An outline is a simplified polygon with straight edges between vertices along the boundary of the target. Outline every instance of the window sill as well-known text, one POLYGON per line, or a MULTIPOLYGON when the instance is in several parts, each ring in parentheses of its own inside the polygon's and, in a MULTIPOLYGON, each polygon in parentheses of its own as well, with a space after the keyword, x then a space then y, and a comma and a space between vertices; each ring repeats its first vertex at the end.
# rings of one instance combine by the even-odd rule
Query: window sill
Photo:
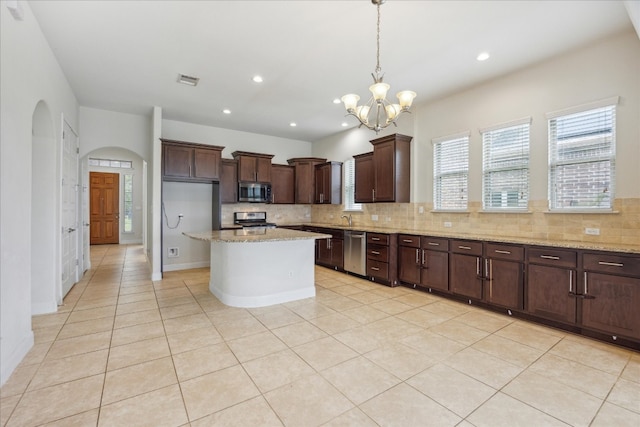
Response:
POLYGON ((479 213, 486 214, 532 214, 533 212, 527 209, 507 209, 501 210, 493 209, 490 209, 486 210, 480 210, 479 213))
POLYGON ((440 210, 432 210, 429 212, 434 213, 445 213, 452 214, 450 213, 457 214, 468 214, 472 213, 468 210, 467 209, 463 210, 455 210, 451 209, 449 210, 444 209, 440 210))
POLYGON ((344 209, 341 211, 345 212, 360 213, 364 212, 363 211, 362 209, 344 209))
POLYGON ((551 210, 543 211, 543 213, 548 214, 618 214, 621 212, 610 209, 599 209, 595 210, 585 209, 555 209, 551 210))

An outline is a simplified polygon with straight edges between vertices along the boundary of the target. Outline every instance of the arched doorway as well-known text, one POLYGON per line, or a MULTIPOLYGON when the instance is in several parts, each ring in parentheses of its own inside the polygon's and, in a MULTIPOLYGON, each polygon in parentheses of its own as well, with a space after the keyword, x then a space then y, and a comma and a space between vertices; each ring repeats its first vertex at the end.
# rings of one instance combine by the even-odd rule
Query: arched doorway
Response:
POLYGON ((57 168, 57 156, 55 132, 50 110, 45 101, 39 101, 34 110, 32 118, 31 192, 31 296, 32 314, 50 313, 57 311, 56 279, 58 275, 57 256, 58 250, 57 246, 58 214, 56 199, 59 190, 57 184, 56 174, 57 168))

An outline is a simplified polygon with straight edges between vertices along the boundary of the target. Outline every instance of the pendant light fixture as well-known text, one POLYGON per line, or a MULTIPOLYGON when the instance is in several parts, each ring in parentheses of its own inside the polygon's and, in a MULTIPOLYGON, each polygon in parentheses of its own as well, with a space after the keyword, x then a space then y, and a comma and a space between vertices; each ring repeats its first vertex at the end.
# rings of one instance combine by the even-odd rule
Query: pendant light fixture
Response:
POLYGON ((386 0, 370 0, 377 8, 377 38, 376 67, 374 73, 372 73, 374 84, 369 87, 372 95, 366 104, 362 105, 357 105, 360 98, 357 94, 348 94, 343 96, 340 100, 344 103, 347 114, 355 117, 361 122, 360 126, 364 126, 369 129, 373 130, 377 133, 391 124, 397 126, 395 122, 397 118, 401 113, 408 112, 416 95, 415 92, 406 90, 397 93, 398 103, 391 103, 386 98, 387 93, 390 88, 389 84, 383 82, 384 73, 381 73, 380 62, 380 7, 386 0))

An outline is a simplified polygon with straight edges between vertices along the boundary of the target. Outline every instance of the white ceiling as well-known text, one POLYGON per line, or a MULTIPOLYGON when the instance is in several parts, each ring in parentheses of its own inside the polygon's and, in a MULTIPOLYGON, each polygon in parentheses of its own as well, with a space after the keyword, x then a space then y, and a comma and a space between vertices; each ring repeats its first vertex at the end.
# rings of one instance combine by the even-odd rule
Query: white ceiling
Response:
MULTIPOLYGON (((81 105, 120 112, 150 115, 152 105, 163 107, 163 118, 308 141, 314 141, 343 130, 342 121, 356 126, 356 119, 344 116, 343 106, 332 104, 334 98, 354 92, 366 100, 375 64, 375 35, 376 9, 369 0, 345 1, 168 1, 31 0, 30 5, 81 105), (179 73, 200 77, 200 84, 195 88, 175 83, 179 73), (250 80, 255 73, 263 76, 264 82, 258 85, 250 80), (222 114, 223 107, 232 110, 232 115, 222 114)), ((409 89, 418 93, 415 103, 424 102, 539 62, 608 35, 633 28, 622 1, 411 1, 389 0, 381 8, 381 67, 393 98, 398 90, 409 89), (483 50, 491 54, 489 61, 479 62, 474 58, 483 50)))

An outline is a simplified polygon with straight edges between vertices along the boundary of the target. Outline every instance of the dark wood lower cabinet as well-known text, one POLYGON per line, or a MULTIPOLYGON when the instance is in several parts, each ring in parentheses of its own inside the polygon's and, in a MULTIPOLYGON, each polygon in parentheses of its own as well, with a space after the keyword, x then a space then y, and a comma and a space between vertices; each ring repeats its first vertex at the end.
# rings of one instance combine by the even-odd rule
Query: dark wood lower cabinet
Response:
POLYGON ((481 300, 483 295, 483 282, 481 274, 481 265, 482 259, 478 256, 473 256, 453 253, 450 258, 450 270, 449 274, 450 284, 450 288, 453 293, 478 300, 481 300))
POLYGON ((527 311, 533 315, 547 319, 569 324, 575 324, 577 308, 576 298, 573 294, 575 291, 575 270, 543 265, 529 264, 528 269, 527 302, 527 311))
POLYGON ((632 278, 599 273, 584 272, 584 298, 582 298, 582 326, 588 328, 617 336, 620 335, 640 339, 640 278, 632 278))
POLYGON ((485 282, 485 299, 487 302, 509 308, 521 310, 524 304, 523 293, 523 280, 524 272, 523 263, 496 259, 488 259, 488 270, 485 282))
POLYGON ((398 278, 404 283, 416 285, 421 283, 421 273, 419 253, 420 249, 418 248, 403 246, 398 247, 398 278))
POLYGON ((425 287, 431 288, 443 291, 449 291, 449 254, 445 252, 422 249, 420 284, 425 287))

